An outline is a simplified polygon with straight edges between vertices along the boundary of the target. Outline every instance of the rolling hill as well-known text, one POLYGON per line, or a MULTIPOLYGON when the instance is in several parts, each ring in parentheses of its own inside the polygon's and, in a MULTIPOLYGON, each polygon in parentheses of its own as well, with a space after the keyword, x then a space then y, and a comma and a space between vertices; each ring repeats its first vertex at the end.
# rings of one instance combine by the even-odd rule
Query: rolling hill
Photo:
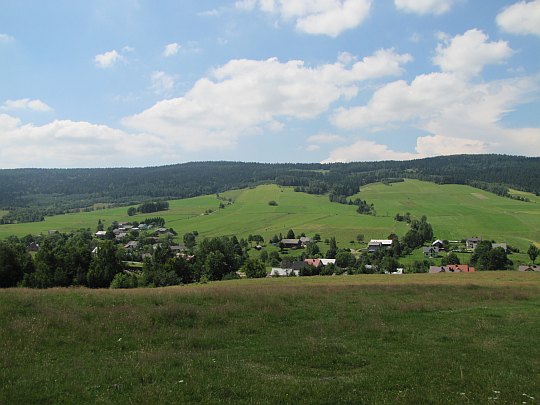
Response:
POLYGON ((47 217, 44 222, 0 225, 0 237, 45 233, 49 230, 67 231, 80 228, 95 228, 100 218, 106 225, 114 221, 142 220, 149 216, 159 215, 166 219, 168 227, 172 227, 181 235, 196 229, 201 236, 235 235, 242 237, 252 234, 260 234, 266 239, 290 229, 310 235, 318 232, 323 238, 333 236, 343 244, 355 239, 357 234, 364 234, 366 238, 384 238, 391 232, 401 236, 407 231, 407 224, 394 221, 395 214, 409 212, 416 217, 426 215, 433 228, 437 238, 453 240, 476 236, 506 242, 523 250, 532 242, 540 244, 540 198, 532 194, 526 193, 529 202, 517 201, 464 185, 441 185, 415 180, 408 180, 390 185, 379 183, 367 185, 355 196, 375 205, 376 216, 361 215, 355 212, 356 207, 330 202, 327 196, 294 192, 293 188, 274 185, 262 185, 257 187, 224 192, 219 197, 231 199, 235 202, 223 209, 218 208, 221 200, 213 195, 170 201, 170 210, 154 214, 143 214, 127 217, 127 207, 123 207, 47 217), (267 205, 270 200, 277 201, 277 206, 267 205), (214 211, 208 215, 203 214, 210 209, 214 211))

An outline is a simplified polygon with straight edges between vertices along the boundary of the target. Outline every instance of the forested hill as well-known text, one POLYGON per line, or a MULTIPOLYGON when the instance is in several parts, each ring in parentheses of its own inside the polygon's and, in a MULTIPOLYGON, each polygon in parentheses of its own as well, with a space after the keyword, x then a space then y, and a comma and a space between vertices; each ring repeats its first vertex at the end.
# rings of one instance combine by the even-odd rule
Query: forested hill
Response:
POLYGON ((272 164, 229 162, 199 162, 146 168, 74 169, 12 169, 0 170, 0 208, 9 209, 20 207, 54 207, 61 211, 70 208, 84 207, 97 202, 118 203, 138 202, 151 199, 182 198, 219 192, 234 188, 241 188, 262 183, 276 183, 281 185, 294 186, 300 191, 319 194, 352 195, 363 185, 375 181, 396 181, 401 178, 413 178, 442 183, 468 184, 503 194, 507 187, 540 193, 540 159, 502 155, 457 155, 406 161, 366 162, 326 164, 272 164))

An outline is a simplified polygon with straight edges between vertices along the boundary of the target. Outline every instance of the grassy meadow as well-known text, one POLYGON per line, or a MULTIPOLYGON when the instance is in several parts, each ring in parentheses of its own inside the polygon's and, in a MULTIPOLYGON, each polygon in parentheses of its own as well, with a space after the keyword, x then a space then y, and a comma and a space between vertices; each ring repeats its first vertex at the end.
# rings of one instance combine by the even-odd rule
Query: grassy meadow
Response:
POLYGON ((156 289, 118 290, 59 289, 41 290, 12 289, 0 291, 0 403, 13 404, 44 403, 212 403, 251 404, 255 403, 308 404, 533 403, 540 397, 540 284, 540 273, 486 272, 473 274, 429 274, 398 276, 376 275, 242 280, 156 289))
POLYGON ((525 251, 532 241, 540 245, 540 198, 530 194, 523 194, 532 200, 527 203, 497 196, 468 186, 456 185, 441 185, 413 180, 388 186, 380 183, 365 186, 357 196, 374 204, 377 212, 376 216, 358 215, 354 207, 329 202, 328 197, 294 192, 291 188, 272 185, 265 185, 251 189, 235 190, 223 193, 221 197, 232 198, 235 202, 224 209, 219 209, 220 200, 214 195, 170 201, 170 209, 165 212, 128 217, 126 207, 48 217, 44 222, 0 226, 0 239, 8 236, 45 233, 49 230, 67 231, 80 228, 95 228, 99 219, 109 224, 113 221, 142 220, 149 216, 164 216, 169 227, 173 227, 180 235, 195 230, 202 236, 237 235, 244 238, 251 234, 260 234, 267 239, 275 234, 286 233, 289 228, 311 235, 319 232, 323 238, 334 236, 342 246, 346 246, 361 233, 367 238, 386 238, 390 232, 403 236, 407 230, 407 224, 394 221, 395 214, 409 212, 414 216, 427 215, 437 238, 453 240, 476 236, 508 243, 525 251), (277 206, 267 205, 270 200, 277 201, 277 206), (215 211, 209 215, 203 215, 208 208, 215 211))

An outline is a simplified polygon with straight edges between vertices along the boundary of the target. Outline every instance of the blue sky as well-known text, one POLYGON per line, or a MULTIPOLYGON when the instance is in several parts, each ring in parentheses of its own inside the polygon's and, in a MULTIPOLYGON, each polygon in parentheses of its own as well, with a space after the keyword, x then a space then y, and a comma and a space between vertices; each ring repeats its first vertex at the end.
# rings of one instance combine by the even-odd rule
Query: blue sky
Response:
POLYGON ((104 167, 157 165, 206 160, 227 160, 273 162, 312 162, 402 160, 458 153, 499 153, 540 156, 540 0, 513 1, 441 0, 241 0, 235 1, 111 0, 0 0, 0 167, 104 167))

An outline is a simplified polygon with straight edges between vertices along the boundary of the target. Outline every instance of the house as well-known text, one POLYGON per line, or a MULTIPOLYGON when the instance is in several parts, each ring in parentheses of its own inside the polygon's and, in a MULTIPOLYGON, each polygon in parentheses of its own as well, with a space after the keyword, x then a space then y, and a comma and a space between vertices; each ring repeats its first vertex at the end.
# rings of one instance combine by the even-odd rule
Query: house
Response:
POLYGON ((492 249, 499 248, 497 247, 503 248, 504 251, 508 253, 508 247, 506 243, 493 243, 492 245, 492 249))
POLYGON ((328 266, 326 265, 331 264, 335 265, 336 260, 334 259, 320 259, 323 266, 328 266))
POLYGON ((120 241, 127 236, 127 233, 123 232, 121 232, 119 233, 115 236, 115 239, 118 241, 120 241))
POLYGON ((128 243, 124 245, 124 248, 127 249, 133 250, 137 248, 138 246, 138 242, 136 241, 129 241, 128 243))
POLYGON ((107 232, 105 231, 97 231, 95 234, 96 237, 99 238, 104 238, 106 236, 107 232))
POLYGON ((323 265, 321 261, 321 259, 305 259, 304 262, 308 265, 317 268, 323 265))
POLYGON ((540 272, 540 265, 521 265, 518 267, 518 271, 528 272, 533 271, 540 272))
POLYGON ((174 253, 181 253, 185 251, 186 250, 186 246, 182 244, 178 245, 174 245, 169 247, 170 251, 174 253))
POLYGON ((482 238, 480 237, 471 237, 473 238, 468 238, 466 241, 466 246, 467 248, 472 250, 476 249, 477 246, 480 241, 482 241, 482 238))
POLYGON ((282 239, 280 242, 280 246, 287 249, 297 249, 302 247, 302 243, 301 243, 300 239, 282 239))
POLYGON ((30 252, 38 252, 39 250, 39 244, 38 244, 35 242, 31 242, 27 247, 27 251, 30 252))
POLYGON ((467 273, 475 272, 475 269, 466 264, 462 265, 458 265, 436 266, 430 266, 429 273, 445 273, 447 272, 452 273, 456 273, 460 272, 467 273))
POLYGON ((272 271, 270 272, 270 276, 288 276, 292 275, 299 276, 301 270, 305 268, 308 265, 303 261, 287 262, 283 261, 281 267, 282 268, 272 268, 272 271))
POLYGON ((286 269, 280 268, 272 268, 272 269, 269 275, 271 277, 279 277, 290 276, 294 274, 294 276, 299 276, 299 270, 286 269))
POLYGON ((439 240, 434 241, 432 244, 433 247, 438 247, 440 251, 442 249, 443 249, 444 244, 443 241, 438 239, 439 240))
POLYGON ((435 258, 439 256, 439 247, 435 246, 431 246, 429 247, 423 247, 423 251, 424 257, 429 258, 435 258))
POLYGON ((386 239, 384 240, 371 240, 368 244, 368 252, 371 253, 377 252, 379 250, 384 248, 385 249, 390 249, 392 245, 393 241, 390 239, 386 239))
POLYGON ((305 246, 311 242, 311 239, 308 237, 300 237, 300 241, 303 247, 304 246, 305 246))

